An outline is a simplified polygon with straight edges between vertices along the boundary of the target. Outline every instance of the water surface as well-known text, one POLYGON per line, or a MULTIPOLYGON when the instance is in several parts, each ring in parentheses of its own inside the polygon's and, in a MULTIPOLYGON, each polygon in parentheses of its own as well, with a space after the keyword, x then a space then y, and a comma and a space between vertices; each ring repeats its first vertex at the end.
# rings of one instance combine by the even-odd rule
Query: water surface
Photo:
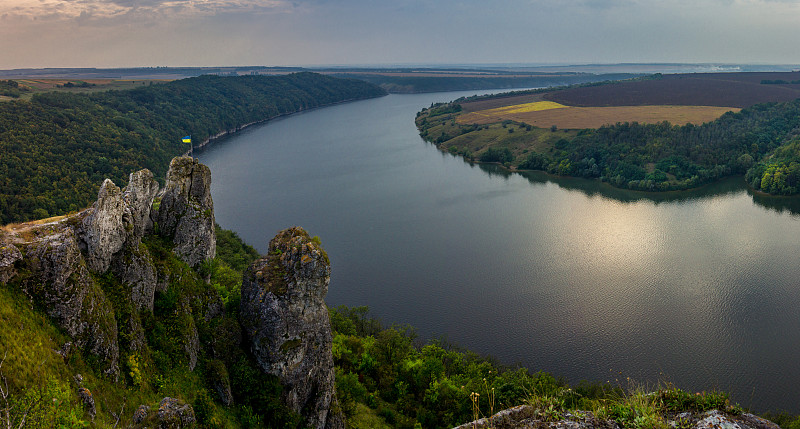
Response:
POLYGON ((263 253, 276 231, 298 224, 321 238, 332 262, 332 278, 327 299, 329 305, 366 305, 383 321, 413 325, 423 337, 442 337, 508 364, 520 363, 535 371, 544 370, 571 380, 611 381, 628 377, 651 384, 663 379, 690 390, 724 389, 733 393, 733 400, 755 409, 800 412, 800 247, 800 199, 752 196, 740 178, 732 178, 697 191, 654 195, 616 190, 596 181, 556 178, 538 173, 510 174, 493 167, 471 165, 421 140, 413 123, 415 113, 435 101, 449 101, 467 92, 389 96, 316 110, 277 120, 216 142, 198 156, 212 169, 216 219, 224 227, 234 230, 263 253))

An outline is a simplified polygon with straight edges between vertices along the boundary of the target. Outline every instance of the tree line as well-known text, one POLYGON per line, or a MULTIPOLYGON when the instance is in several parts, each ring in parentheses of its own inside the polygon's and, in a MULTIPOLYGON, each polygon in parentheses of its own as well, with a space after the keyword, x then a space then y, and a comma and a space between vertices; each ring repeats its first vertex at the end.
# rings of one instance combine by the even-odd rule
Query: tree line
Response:
MULTIPOLYGON (((486 139, 484 152, 473 154, 476 159, 487 162, 500 162, 520 169, 541 170, 554 174, 599 179, 621 188, 649 191, 664 191, 690 189, 730 175, 745 175, 750 186, 765 193, 788 195, 800 192, 800 151, 797 146, 800 133, 800 99, 790 102, 758 104, 736 113, 729 111, 716 120, 700 125, 689 124, 681 126, 663 122, 655 124, 621 123, 566 133, 545 150, 530 151, 512 156, 504 147, 513 137, 486 139)), ((429 113, 435 109, 427 109, 418 116, 417 123, 423 137, 437 144, 452 147, 462 135, 481 132, 489 126, 457 125, 452 114, 434 115, 429 113)), ((455 107, 435 106, 438 111, 456 112, 455 107)))
POLYGON ((344 101, 380 96, 386 94, 382 89, 362 81, 336 78, 306 72, 279 76, 252 76, 224 77, 208 75, 128 90, 114 90, 89 94, 53 92, 34 95, 30 101, 16 100, 0 104, 0 224, 30 220, 80 210, 92 202, 102 181, 108 177, 121 186, 126 184, 128 172, 148 167, 159 179, 164 175, 170 159, 189 149, 180 139, 190 134, 194 142, 200 142, 223 131, 235 130, 244 125, 308 109, 344 101))

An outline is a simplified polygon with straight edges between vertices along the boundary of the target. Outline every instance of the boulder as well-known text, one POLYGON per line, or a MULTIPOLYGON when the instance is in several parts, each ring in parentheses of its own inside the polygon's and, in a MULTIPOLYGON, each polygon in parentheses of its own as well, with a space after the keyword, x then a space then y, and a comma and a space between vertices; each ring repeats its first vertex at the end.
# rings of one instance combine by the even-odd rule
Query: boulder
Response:
POLYGON ((270 242, 268 255, 254 262, 243 276, 241 306, 241 322, 250 338, 251 349, 261 370, 278 377, 284 389, 282 400, 287 407, 301 414, 307 426, 315 428, 343 427, 342 415, 329 412, 335 400, 331 329, 327 308, 324 301, 330 279, 330 265, 327 255, 316 240, 311 238, 302 228, 296 227, 279 232, 270 242))
POLYGON ((192 267, 215 256, 216 248, 215 225, 213 203, 210 192, 211 176, 209 168, 190 157, 176 157, 171 161, 164 189, 161 194, 155 217, 158 224, 159 233, 163 236, 171 238, 175 246, 173 250, 176 255, 192 267))
MULTIPOLYGON (((522 405, 501 411, 488 418, 484 418, 458 426, 453 429, 485 429, 489 428, 504 429, 540 429, 544 428, 559 429, 618 429, 622 426, 613 420, 601 420, 596 418, 592 412, 584 411, 565 412, 560 420, 551 420, 542 418, 536 409, 529 405, 522 405)), ((665 427, 680 428, 709 429, 779 429, 779 426, 769 421, 747 413, 737 415, 715 410, 702 413, 685 412, 672 416, 664 425, 665 427)))
POLYGON ((161 429, 178 429, 190 427, 195 424, 195 416, 192 406, 178 399, 169 397, 165 397, 161 401, 157 412, 158 426, 161 429))
POLYGON ((221 403, 226 406, 230 406, 233 405, 233 397, 230 382, 229 375, 223 362, 219 360, 211 360, 208 365, 208 377, 221 403))
POLYGON ((150 407, 146 405, 140 405, 134 413, 132 418, 133 424, 137 425, 141 423, 147 419, 150 407))
POLYGON ((96 413, 96 408, 94 399, 92 394, 89 389, 84 387, 80 387, 77 392, 78 396, 81 400, 85 409, 89 414, 92 420, 94 420, 96 413))

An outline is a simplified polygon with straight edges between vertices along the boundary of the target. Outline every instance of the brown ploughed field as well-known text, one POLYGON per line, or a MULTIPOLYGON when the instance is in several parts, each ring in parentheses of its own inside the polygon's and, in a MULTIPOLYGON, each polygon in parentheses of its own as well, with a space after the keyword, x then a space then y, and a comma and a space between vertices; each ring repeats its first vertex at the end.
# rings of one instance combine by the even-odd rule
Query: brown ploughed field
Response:
POLYGON ((685 74, 665 75, 660 79, 625 82, 597 86, 568 89, 544 94, 544 99, 567 105, 583 107, 614 106, 659 105, 714 106, 724 106, 745 108, 757 103, 790 101, 800 97, 800 84, 761 84, 761 80, 783 80, 788 82, 800 80, 800 72, 787 72, 785 73, 741 73, 685 74))

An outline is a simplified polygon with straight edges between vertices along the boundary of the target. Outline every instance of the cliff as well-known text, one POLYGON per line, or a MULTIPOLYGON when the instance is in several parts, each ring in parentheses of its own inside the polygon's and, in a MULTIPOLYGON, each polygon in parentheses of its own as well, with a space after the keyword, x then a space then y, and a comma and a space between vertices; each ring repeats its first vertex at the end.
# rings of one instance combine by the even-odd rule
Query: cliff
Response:
POLYGON ((0 380, 0 421, 3 425, 71 426, 91 422, 98 426, 161 427, 192 427, 198 422, 240 422, 244 418, 272 426, 344 427, 340 414, 329 411, 335 400, 330 324, 324 300, 331 270, 324 250, 299 227, 281 232, 270 246, 271 253, 256 262, 247 272, 242 295, 233 269, 216 256, 217 243, 209 169, 190 157, 173 158, 162 189, 147 169, 132 173, 124 189, 105 179, 92 207, 69 216, 3 227, 0 233, 0 380), (62 403, 29 399, 51 395, 60 391, 62 403), (15 315, 34 322, 27 327, 9 322, 15 315), (34 341, 22 339, 24 329, 30 330, 34 341), (48 368, 34 367, 40 356, 48 368), (279 292, 264 282, 280 284, 279 292), (274 252, 284 252, 276 264, 274 252))

